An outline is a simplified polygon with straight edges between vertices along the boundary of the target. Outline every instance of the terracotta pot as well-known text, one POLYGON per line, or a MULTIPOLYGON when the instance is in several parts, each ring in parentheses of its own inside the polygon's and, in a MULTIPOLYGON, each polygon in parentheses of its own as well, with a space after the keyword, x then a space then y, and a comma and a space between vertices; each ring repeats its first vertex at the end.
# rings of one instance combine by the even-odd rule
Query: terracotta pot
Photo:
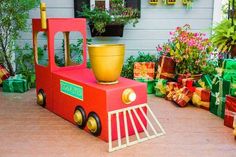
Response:
POLYGON ((93 72, 98 82, 98 83, 105 84, 113 84, 118 83, 118 79, 120 75, 122 68, 124 60, 125 49, 125 45, 123 44, 101 44, 99 45, 89 45, 88 48, 91 65, 93 72))
POLYGON ((230 53, 231 53, 231 56, 232 58, 236 56, 236 45, 233 45, 230 53))
POLYGON ((178 79, 181 78, 179 79, 193 78, 194 80, 198 80, 201 79, 202 75, 202 74, 189 75, 187 74, 178 74, 178 79))

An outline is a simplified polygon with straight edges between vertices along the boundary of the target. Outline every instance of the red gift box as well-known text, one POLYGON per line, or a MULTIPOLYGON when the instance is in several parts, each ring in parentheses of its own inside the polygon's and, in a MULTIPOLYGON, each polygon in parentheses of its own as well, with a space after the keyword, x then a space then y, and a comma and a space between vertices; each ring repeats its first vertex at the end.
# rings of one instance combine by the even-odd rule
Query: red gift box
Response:
POLYGON ((158 64, 158 71, 156 77, 156 78, 160 78, 165 79, 169 81, 173 79, 175 76, 175 62, 173 58, 165 56, 161 56, 159 61, 158 64))
POLYGON ((233 128, 234 115, 235 117, 236 115, 236 97, 234 97, 227 95, 226 98, 225 114, 224 121, 224 125, 227 126, 231 128, 233 128))
POLYGON ((201 101, 207 102, 210 102, 210 94, 211 94, 210 90, 208 90, 203 88, 197 87, 199 88, 196 88, 195 92, 199 97, 200 95, 201 101))
POLYGON ((185 79, 178 78, 178 82, 181 83, 182 87, 184 87, 184 86, 188 88, 191 92, 195 92, 195 88, 196 89, 193 85, 194 85, 194 79, 192 78, 183 78, 185 79))
POLYGON ((2 84, 2 81, 8 79, 6 78, 10 77, 10 73, 5 69, 5 67, 0 65, 0 84, 2 84))
POLYGON ((180 107, 185 107, 187 104, 191 99, 193 94, 187 87, 184 87, 175 92, 175 95, 173 97, 173 101, 177 103, 180 107))
POLYGON ((155 63, 153 62, 135 62, 134 65, 134 79, 137 78, 150 79, 154 79, 155 65, 155 63))
POLYGON ((166 99, 168 100, 172 100, 173 96, 174 96, 176 91, 180 88, 180 84, 176 82, 167 82, 166 91, 166 99))

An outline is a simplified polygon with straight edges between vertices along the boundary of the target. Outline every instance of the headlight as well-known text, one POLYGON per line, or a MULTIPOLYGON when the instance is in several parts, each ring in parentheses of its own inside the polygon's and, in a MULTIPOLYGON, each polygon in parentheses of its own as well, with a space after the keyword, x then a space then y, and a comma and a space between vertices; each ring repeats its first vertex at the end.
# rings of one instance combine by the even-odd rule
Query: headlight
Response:
POLYGON ((123 103, 128 104, 129 104, 135 101, 136 99, 136 94, 133 89, 129 88, 128 88, 124 90, 122 94, 122 99, 123 103))

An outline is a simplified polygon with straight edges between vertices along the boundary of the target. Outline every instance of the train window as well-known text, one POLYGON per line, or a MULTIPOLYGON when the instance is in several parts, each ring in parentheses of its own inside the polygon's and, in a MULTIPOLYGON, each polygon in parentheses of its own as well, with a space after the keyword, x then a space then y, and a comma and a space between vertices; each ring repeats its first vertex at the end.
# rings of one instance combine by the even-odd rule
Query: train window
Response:
POLYGON ((35 45, 37 48, 36 53, 35 57, 36 56, 37 65, 38 64, 43 66, 47 66, 48 64, 48 49, 47 36, 45 32, 38 32, 37 37, 37 43, 36 41, 35 45))
POLYGON ((55 36, 55 62, 57 66, 62 67, 74 65, 79 65, 83 63, 83 37, 81 33, 79 32, 58 32, 55 36))

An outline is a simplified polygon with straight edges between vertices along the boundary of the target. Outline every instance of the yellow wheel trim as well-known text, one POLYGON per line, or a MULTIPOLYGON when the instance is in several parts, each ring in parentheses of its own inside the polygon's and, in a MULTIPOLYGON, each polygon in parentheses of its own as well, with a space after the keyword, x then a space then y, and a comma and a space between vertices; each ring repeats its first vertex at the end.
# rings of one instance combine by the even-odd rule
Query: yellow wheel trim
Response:
POLYGON ((96 120, 94 119, 96 118, 90 117, 89 118, 87 122, 87 126, 89 130, 93 133, 95 133, 97 130, 97 126, 98 128, 96 120))
POLYGON ((41 94, 43 93, 38 93, 37 98, 37 104, 42 105, 43 105, 44 99, 43 95, 41 94))
POLYGON ((75 122, 79 125, 82 125, 83 120, 82 113, 78 110, 76 110, 75 114, 74 112, 74 117, 73 117, 75 122))

